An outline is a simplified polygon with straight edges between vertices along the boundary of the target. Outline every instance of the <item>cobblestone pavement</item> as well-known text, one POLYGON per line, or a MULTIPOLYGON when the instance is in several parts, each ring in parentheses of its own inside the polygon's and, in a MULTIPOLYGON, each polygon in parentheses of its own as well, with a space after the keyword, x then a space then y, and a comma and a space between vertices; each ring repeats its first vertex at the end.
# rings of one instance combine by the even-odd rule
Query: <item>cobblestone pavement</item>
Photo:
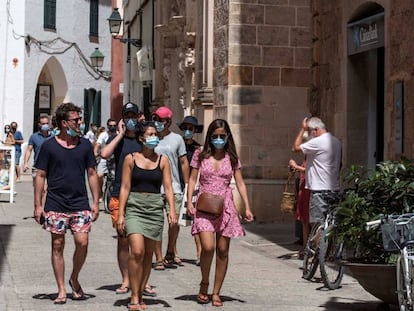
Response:
MULTIPOLYGON (((119 286, 120 278, 116 258, 116 242, 109 215, 101 212, 99 219, 94 223, 90 238, 90 245, 87 259, 80 276, 80 281, 88 299, 84 301, 74 301, 69 298, 65 305, 55 306, 51 299, 57 296, 57 290, 50 262, 50 236, 33 221, 33 200, 31 179, 30 175, 22 175, 22 182, 16 185, 15 203, 8 203, 6 194, 1 194, 0 211, 0 311, 31 310, 126 310, 129 295, 116 295, 114 291, 119 286)), ((310 282, 301 278, 301 262, 297 258, 298 245, 291 243, 294 239, 293 224, 254 224, 245 225, 247 236, 240 239, 233 239, 231 243, 229 268, 221 293, 224 304, 221 310, 272 310, 295 311, 326 310, 333 311, 380 310, 383 306, 382 302, 369 294, 349 275, 344 276, 342 288, 332 291, 324 289, 321 282, 310 282)), ((182 227, 178 244, 179 255, 183 258, 184 266, 160 271, 152 271, 150 282, 156 286, 158 297, 145 299, 149 310, 199 310, 216 309, 210 305, 197 305, 196 300, 200 278, 199 268, 195 264, 195 246, 188 227, 182 227)), ((73 250, 73 241, 68 233, 65 254, 67 279, 71 269, 71 258, 73 250)), ((70 297, 69 285, 67 289, 70 297)))

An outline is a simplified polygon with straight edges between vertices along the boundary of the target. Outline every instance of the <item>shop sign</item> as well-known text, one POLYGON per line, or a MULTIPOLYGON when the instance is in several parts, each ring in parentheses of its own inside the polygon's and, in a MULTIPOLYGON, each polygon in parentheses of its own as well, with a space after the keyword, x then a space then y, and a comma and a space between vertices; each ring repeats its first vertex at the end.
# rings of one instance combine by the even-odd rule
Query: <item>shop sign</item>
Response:
POLYGON ((349 23, 347 27, 348 55, 351 55, 378 48, 384 46, 384 13, 381 13, 374 15, 352 23, 349 23))

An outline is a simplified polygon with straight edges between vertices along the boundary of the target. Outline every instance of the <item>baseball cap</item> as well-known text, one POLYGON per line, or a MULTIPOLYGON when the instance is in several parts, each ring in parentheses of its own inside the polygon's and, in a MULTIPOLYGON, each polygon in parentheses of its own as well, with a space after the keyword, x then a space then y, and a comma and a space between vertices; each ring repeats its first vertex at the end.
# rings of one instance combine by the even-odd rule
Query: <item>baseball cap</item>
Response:
POLYGON ((139 115, 140 113, 139 109, 137 105, 131 102, 129 102, 125 104, 122 109, 122 115, 123 117, 126 113, 131 112, 136 113, 134 114, 139 115))
POLYGON ((173 114, 171 110, 167 107, 165 106, 161 106, 163 107, 159 107, 156 111, 151 114, 153 115, 157 115, 159 118, 164 119, 172 119, 173 114))

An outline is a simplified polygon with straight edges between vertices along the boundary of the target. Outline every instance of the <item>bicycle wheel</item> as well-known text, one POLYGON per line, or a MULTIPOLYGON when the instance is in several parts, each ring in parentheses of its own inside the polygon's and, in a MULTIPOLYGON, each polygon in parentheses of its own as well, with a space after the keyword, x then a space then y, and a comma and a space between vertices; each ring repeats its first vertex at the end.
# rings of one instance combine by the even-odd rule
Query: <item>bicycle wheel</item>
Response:
POLYGON ((110 213, 109 207, 109 203, 111 198, 111 194, 113 189, 113 181, 111 180, 106 180, 104 193, 103 194, 103 200, 104 210, 106 213, 110 213))
POLYGON ((413 311, 413 295, 412 286, 414 273, 413 268, 413 261, 412 257, 414 253, 414 242, 409 242, 409 244, 403 247, 401 254, 397 261, 397 291, 398 299, 400 307, 400 311, 413 311))
POLYGON ((332 229, 333 229, 333 224, 327 228, 327 229, 323 231, 320 241, 319 256, 319 262, 321 274, 322 279, 326 287, 330 289, 335 289, 339 288, 343 275, 344 266, 341 263, 343 253, 344 255, 344 250, 343 243, 338 243, 335 233, 332 229))
POLYGON ((321 229, 323 228, 319 225, 314 225, 311 230, 309 234, 308 240, 304 250, 303 269, 303 273, 302 277, 307 280, 313 279, 312 278, 316 272, 319 262, 318 251, 319 253, 318 245, 318 241, 321 229))

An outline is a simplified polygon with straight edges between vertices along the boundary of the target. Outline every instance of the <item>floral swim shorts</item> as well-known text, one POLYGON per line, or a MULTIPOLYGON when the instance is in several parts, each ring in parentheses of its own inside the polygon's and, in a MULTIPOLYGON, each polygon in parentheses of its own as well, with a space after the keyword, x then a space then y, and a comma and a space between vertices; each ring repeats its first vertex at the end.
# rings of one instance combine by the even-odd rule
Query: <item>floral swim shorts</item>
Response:
POLYGON ((81 211, 65 213, 50 211, 45 213, 45 221, 42 227, 47 231, 57 234, 65 234, 66 230, 70 229, 72 233, 87 233, 91 231, 92 217, 92 213, 88 210, 84 210, 86 211, 81 211))

